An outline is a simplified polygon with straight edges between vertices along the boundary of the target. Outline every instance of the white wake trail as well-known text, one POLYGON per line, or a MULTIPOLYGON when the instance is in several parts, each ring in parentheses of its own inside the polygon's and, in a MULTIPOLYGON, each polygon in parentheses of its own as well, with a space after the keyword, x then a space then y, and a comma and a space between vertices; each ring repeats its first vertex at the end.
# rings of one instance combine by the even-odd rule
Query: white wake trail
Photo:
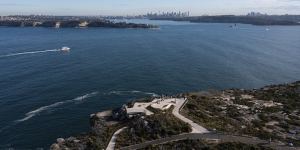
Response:
POLYGON ((50 105, 40 107, 40 108, 33 110, 25 114, 25 117, 21 119, 15 121, 18 122, 22 122, 28 120, 33 117, 45 111, 51 110, 60 106, 63 105, 70 103, 74 103, 79 101, 83 101, 88 98, 92 97, 98 94, 98 92, 91 92, 93 93, 86 94, 82 96, 80 96, 70 100, 67 100, 59 102, 54 103, 50 105))
POLYGON ((0 55, 0 58, 7 57, 17 56, 21 55, 34 54, 40 53, 53 52, 57 52, 62 50, 60 49, 54 49, 50 50, 36 51, 25 52, 17 53, 13 53, 4 55, 0 55))
POLYGON ((130 91, 111 91, 106 94, 109 95, 122 95, 126 94, 124 95, 131 94, 136 94, 151 95, 153 97, 158 97, 159 95, 155 93, 151 92, 146 92, 134 90, 130 91))

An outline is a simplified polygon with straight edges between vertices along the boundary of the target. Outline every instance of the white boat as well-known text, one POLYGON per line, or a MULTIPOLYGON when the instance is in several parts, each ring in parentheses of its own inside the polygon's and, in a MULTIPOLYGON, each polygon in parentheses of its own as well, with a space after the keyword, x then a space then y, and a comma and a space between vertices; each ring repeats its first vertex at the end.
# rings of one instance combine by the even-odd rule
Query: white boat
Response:
POLYGON ((72 49, 68 47, 63 47, 62 46, 61 51, 65 51, 68 52, 72 49))

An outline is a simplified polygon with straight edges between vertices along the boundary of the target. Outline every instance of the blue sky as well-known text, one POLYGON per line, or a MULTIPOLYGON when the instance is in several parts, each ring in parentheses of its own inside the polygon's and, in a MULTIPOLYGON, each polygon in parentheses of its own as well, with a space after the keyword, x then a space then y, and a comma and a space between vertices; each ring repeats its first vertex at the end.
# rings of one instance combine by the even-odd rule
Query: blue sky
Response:
POLYGON ((0 0, 0 15, 25 14, 38 14, 61 15, 132 15, 143 14, 147 12, 170 11, 190 11, 192 15, 201 15, 205 14, 209 15, 232 14, 245 14, 251 11, 257 11, 270 14, 300 14, 300 0, 0 0))

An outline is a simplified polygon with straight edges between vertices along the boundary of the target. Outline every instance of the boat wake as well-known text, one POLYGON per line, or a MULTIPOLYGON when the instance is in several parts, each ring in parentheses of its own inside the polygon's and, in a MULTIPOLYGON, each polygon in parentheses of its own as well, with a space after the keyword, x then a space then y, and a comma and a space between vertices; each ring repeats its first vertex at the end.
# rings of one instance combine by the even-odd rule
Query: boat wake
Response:
POLYGON ((22 55, 34 54, 41 53, 54 52, 63 51, 60 49, 54 49, 50 50, 36 51, 25 52, 17 53, 13 53, 4 55, 0 55, 0 58, 9 57, 17 56, 22 55))
POLYGON ((16 122, 22 122, 28 120, 33 117, 40 114, 41 113, 45 111, 53 110, 54 109, 60 106, 70 103, 82 102, 83 101, 98 94, 98 92, 91 92, 93 93, 86 94, 82 96, 80 96, 70 100, 67 100, 63 101, 54 103, 50 105, 44 106, 29 112, 24 115, 27 116, 23 118, 15 121, 16 122))
POLYGON ((150 92, 146 92, 134 90, 130 91, 111 91, 106 94, 107 95, 123 95, 136 94, 151 95, 153 97, 158 97, 159 95, 155 93, 150 92))
POLYGON ((5 126, 1 128, 0 129, 0 133, 1 133, 5 130, 11 127, 11 125, 6 125, 8 126, 5 126))

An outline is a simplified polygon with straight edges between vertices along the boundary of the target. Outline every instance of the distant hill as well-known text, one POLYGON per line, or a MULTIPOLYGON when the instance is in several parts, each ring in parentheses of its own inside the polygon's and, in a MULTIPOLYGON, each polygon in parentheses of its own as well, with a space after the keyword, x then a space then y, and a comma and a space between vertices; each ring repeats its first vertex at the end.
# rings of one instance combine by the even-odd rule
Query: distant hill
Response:
POLYGON ((164 20, 183 21, 188 21, 198 23, 240 23, 244 24, 261 25, 300 25, 300 15, 274 15, 254 16, 242 16, 226 15, 223 15, 219 16, 203 16, 183 17, 153 17, 149 19, 156 20, 164 20))

